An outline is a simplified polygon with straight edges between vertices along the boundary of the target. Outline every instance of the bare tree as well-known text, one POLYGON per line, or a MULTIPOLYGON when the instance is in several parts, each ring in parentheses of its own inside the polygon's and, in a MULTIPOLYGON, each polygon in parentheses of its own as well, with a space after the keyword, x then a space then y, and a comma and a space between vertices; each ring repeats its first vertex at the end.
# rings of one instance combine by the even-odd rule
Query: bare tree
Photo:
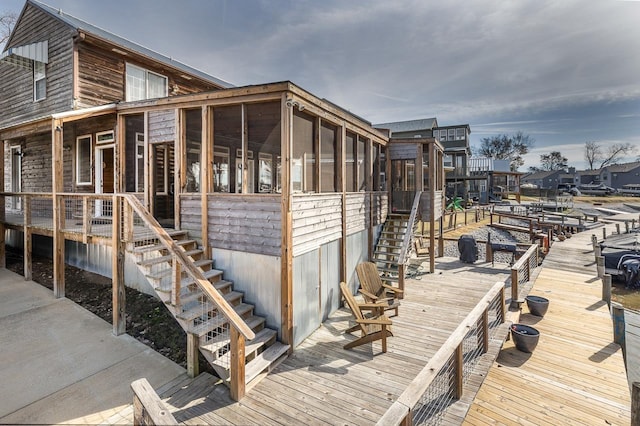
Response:
POLYGON ((561 155, 560 151, 553 151, 549 154, 544 154, 540 155, 541 169, 545 171, 550 171, 563 170, 567 168, 568 159, 561 155))
POLYGON ((522 156, 528 153, 531 147, 533 147, 535 140, 529 136, 520 132, 510 136, 505 134, 481 139, 481 147, 477 151, 478 155, 490 158, 510 161, 510 170, 515 171, 525 163, 522 156))
POLYGON ((17 15, 15 12, 5 11, 0 13, 0 50, 4 48, 4 44, 8 39, 15 24, 17 20, 17 15))
POLYGON ((636 147, 630 143, 618 143, 611 145, 605 149, 602 144, 595 141, 587 141, 585 144, 585 159, 590 170, 600 169, 610 165, 616 164, 625 157, 631 155, 636 152, 636 147))

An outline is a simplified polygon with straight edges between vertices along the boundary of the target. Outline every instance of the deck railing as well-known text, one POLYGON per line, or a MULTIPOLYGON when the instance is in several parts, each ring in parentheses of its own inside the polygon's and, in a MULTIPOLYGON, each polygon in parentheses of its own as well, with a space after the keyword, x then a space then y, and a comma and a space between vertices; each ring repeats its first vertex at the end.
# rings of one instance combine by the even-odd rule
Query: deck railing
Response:
POLYGON ((442 346, 377 423, 381 426, 407 424, 437 424, 445 413, 448 406, 462 397, 464 385, 470 376, 481 355, 488 352, 490 341, 495 335, 498 327, 505 322, 504 283, 498 281, 461 323, 442 346))
POLYGON ((512 305, 521 301, 519 297, 519 294, 523 285, 527 282, 531 280, 531 274, 533 270, 538 267, 539 263, 538 255, 539 249, 539 244, 532 244, 522 256, 519 260, 514 263, 511 268, 511 300, 512 305))

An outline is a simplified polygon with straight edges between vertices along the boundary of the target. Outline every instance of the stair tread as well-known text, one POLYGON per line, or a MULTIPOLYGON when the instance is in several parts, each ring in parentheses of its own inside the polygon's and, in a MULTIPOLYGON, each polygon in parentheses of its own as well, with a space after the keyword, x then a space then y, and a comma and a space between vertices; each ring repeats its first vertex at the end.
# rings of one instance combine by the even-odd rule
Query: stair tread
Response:
MULTIPOLYGON (((131 251, 137 254, 143 254, 149 252, 163 250, 167 250, 163 244, 150 244, 152 245, 147 245, 136 247, 131 251)), ((175 242, 180 246, 184 246, 193 243, 197 243, 196 240, 189 239, 187 240, 176 240, 175 242)))
MULTIPOLYGON (((204 275, 207 280, 211 280, 213 278, 217 276, 221 276, 223 273, 223 271, 215 269, 210 269, 205 271, 204 270, 204 275)), ((181 285, 184 287, 195 283, 195 281, 190 277, 186 277, 181 281, 181 285)))
MULTIPOLYGON (((245 345, 245 355, 248 355, 256 351, 277 334, 276 330, 268 328, 264 328, 255 334, 255 338, 250 341, 247 341, 245 345)), ((214 341, 210 341, 206 344, 201 346, 201 349, 214 353, 231 342, 228 336, 218 336, 214 341)))
MULTIPOLYGON (((192 328, 190 332, 195 334, 201 336, 214 329, 220 327, 226 323, 227 323, 227 319, 222 315, 217 315, 217 316, 206 322, 192 328)), ((238 304, 240 305, 233 306, 234 309, 239 316, 242 316, 254 309, 254 305, 243 303, 238 304)))
POLYGON ((245 369, 245 384, 250 382, 263 371, 270 366, 289 350, 289 346, 277 341, 267 348, 253 360, 246 364, 245 369))
MULTIPOLYGON (((199 303, 176 315, 181 319, 189 321, 193 320, 198 317, 205 314, 207 312, 213 311, 217 309, 214 304, 210 303, 210 308, 206 312, 200 303, 199 303)), ((232 291, 223 295, 224 299, 228 302, 230 302, 236 299, 240 299, 243 297, 243 293, 235 291, 232 291)))

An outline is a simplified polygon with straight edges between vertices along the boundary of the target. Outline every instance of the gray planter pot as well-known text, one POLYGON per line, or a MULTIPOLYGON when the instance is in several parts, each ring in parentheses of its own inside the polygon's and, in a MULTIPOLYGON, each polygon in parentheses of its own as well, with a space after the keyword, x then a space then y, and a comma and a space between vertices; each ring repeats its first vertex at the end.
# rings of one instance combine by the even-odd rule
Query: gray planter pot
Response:
POLYGON ((511 327, 511 332, 512 338, 517 349, 523 352, 527 353, 531 353, 536 347, 538 343, 540 334, 538 330, 532 327, 522 324, 513 324, 511 327))
POLYGON ((546 313, 548 309, 549 304, 549 300, 543 297, 537 296, 530 296, 525 297, 526 302, 528 307, 531 314, 536 316, 543 317, 546 313))

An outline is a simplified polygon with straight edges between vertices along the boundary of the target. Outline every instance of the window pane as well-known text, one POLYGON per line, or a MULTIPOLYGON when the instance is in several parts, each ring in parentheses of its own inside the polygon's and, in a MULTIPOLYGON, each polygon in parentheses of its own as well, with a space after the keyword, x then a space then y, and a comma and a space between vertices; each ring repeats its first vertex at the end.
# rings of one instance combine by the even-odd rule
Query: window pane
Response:
POLYGON ((141 100, 146 98, 146 88, 145 77, 146 71, 143 69, 127 63, 126 70, 126 100, 129 101, 141 100))
POLYGON ((367 189, 366 186, 367 173, 366 172, 366 158, 365 153, 366 139, 358 136, 357 155, 358 181, 357 191, 364 191, 367 189))
POLYGON ((315 152, 314 135, 315 121, 313 117, 302 112, 294 111, 293 120, 293 142, 292 165, 292 191, 314 192, 315 188, 315 152))
POLYGON ((76 152, 76 160, 77 184, 91 184, 91 163, 92 159, 91 152, 91 136, 82 136, 77 139, 76 152))
POLYGON ((218 153, 213 161, 217 163, 215 167, 214 178, 214 190, 218 192, 231 192, 231 188, 235 188, 235 183, 236 173, 228 173, 229 161, 229 153, 233 153, 234 158, 238 149, 242 150, 242 116, 241 105, 234 106, 216 107, 214 111, 214 153, 226 152, 226 157, 218 157, 218 153))
POLYGON ((136 133, 136 174, 136 192, 144 192, 144 133, 136 133))
POLYGON ((320 192, 336 192, 336 163, 336 134, 337 130, 336 127, 326 123, 322 123, 320 136, 321 140, 320 155, 320 172, 321 176, 320 183, 320 192))
POLYGON ((148 94, 147 98, 159 98, 167 96, 167 78, 165 77, 151 72, 147 72, 148 84, 148 94))
POLYGON ((356 174, 355 159, 356 155, 355 150, 355 135, 347 132, 345 145, 346 150, 346 192, 356 192, 356 174))
POLYGON ((186 186, 186 192, 200 192, 200 179, 201 175, 200 170, 201 146, 202 134, 202 115, 200 109, 186 111, 185 116, 186 138, 186 175, 187 179, 186 186))
POLYGON ((46 98, 46 64, 40 62, 34 61, 34 98, 36 101, 46 98))
POLYGON ((275 173, 272 173, 273 159, 279 161, 281 153, 281 109, 280 102, 274 102, 251 104, 246 106, 248 132, 248 150, 249 152, 258 154, 258 163, 247 163, 247 166, 253 165, 258 170, 253 170, 249 176, 257 176, 257 179, 249 180, 249 192, 260 192, 264 193, 275 192, 280 192, 280 188, 277 181, 275 173))

